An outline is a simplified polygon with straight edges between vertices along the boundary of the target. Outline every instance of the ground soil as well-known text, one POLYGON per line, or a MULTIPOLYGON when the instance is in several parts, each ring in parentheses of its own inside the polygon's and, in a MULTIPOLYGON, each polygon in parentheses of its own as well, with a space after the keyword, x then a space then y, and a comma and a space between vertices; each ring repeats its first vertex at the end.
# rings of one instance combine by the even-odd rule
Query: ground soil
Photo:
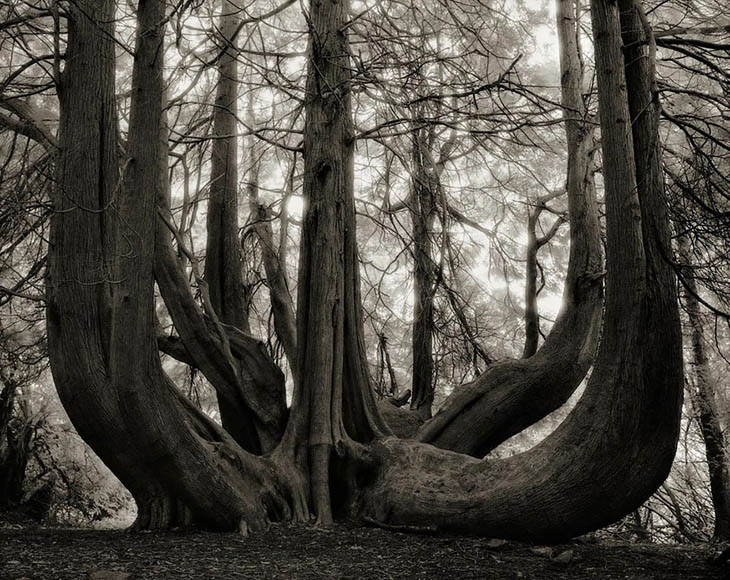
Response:
POLYGON ((119 530, 95 530, 36 526, 5 522, 0 528, 0 579, 51 579, 94 578, 98 580, 115 580, 157 578, 234 579, 443 579, 603 579, 710 580, 730 577, 724 567, 710 563, 714 550, 707 546, 681 546, 622 544, 588 541, 579 541, 552 547, 542 547, 474 538, 407 534, 351 525, 338 525, 333 531, 323 531, 310 526, 274 526, 269 532, 248 536, 197 532, 129 533, 119 530))

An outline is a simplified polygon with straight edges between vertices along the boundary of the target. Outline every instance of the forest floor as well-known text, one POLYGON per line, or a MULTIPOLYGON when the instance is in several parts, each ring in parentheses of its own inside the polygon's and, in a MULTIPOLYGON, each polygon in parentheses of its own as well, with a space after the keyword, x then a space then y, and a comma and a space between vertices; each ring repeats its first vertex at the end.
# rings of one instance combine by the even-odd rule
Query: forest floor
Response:
POLYGON ((551 547, 542 547, 474 538, 404 534, 372 528, 340 525, 330 532, 307 526, 274 526, 269 532, 248 536, 194 532, 147 533, 127 533, 121 530, 98 530, 37 526, 4 521, 0 517, 0 579, 75 579, 118 580, 170 578, 193 579, 409 579, 533 579, 537 580, 598 579, 707 580, 729 578, 728 569, 711 563, 713 552, 708 546, 676 546, 578 541, 551 547))

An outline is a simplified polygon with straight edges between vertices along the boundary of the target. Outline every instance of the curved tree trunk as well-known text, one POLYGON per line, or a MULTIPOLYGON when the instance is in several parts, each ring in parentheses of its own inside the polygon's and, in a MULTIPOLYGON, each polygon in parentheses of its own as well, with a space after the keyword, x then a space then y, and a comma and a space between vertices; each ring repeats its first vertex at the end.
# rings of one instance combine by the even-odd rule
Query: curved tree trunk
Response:
POLYGON ((522 358, 529 358, 537 352, 539 343, 540 330, 538 305, 537 301, 538 295, 538 261, 537 257, 538 249, 538 242, 536 233, 537 221, 536 213, 529 209, 528 222, 528 234, 525 273, 525 311, 524 315, 525 329, 525 340, 522 358))
POLYGON ((482 457, 501 443, 562 405, 580 384, 593 360, 600 330, 602 298, 602 252, 597 207, 593 182, 593 162, 594 140, 585 118, 586 113, 582 97, 583 68, 578 41, 578 23, 573 1, 560 0, 557 18, 561 47, 561 82, 568 151, 567 189, 570 225, 570 256, 563 297, 563 307, 550 333, 540 349, 528 359, 512 360, 495 364, 475 381, 455 390, 436 415, 419 429, 416 439, 447 449, 482 457))
MULTIPOLYGON (((238 228, 238 158, 237 136, 238 90, 239 79, 235 35, 239 19, 237 6, 229 0, 220 0, 219 33, 217 38, 221 46, 217 64, 218 78, 214 114, 214 139, 212 144, 211 181, 207 212, 207 245, 204 276, 209 292, 211 305, 221 322, 249 332, 247 304, 241 268, 238 228)), ((269 451, 279 440, 272 440, 264 418, 240 400, 241 385, 238 400, 219 394, 218 403, 223 426, 245 448, 254 452, 269 451)), ((252 382, 245 365, 233 364, 233 370, 238 383, 252 382)))
POLYGON ((78 431, 133 494, 138 505, 137 528, 169 527, 194 520, 219 529, 245 529, 265 526, 271 517, 288 517, 290 492, 269 461, 245 454, 227 434, 181 397, 161 371, 155 338, 153 270, 158 191, 166 187, 166 143, 162 129, 162 50, 165 2, 148 0, 140 2, 128 145, 129 159, 119 186, 116 162, 117 141, 114 112, 113 1, 81 2, 71 7, 66 70, 62 84, 60 147, 49 260, 48 297, 49 348, 54 378, 60 397, 78 431), (111 218, 119 218, 115 244, 111 239, 111 218), (116 196, 118 213, 111 215, 108 203, 116 196))
MULTIPOLYGON (((68 47, 68 83, 63 88, 59 169, 49 266, 49 339, 54 377, 63 401, 80 433, 131 490, 140 507, 138 527, 168 526, 193 519, 215 529, 262 528, 275 519, 305 518, 311 505, 323 526, 332 522, 331 489, 343 488, 365 516, 383 525, 427 526, 495 536, 554 541, 602 526, 633 510, 653 492, 667 474, 676 447, 683 382, 677 305, 671 270, 661 258, 669 243, 659 181, 637 189, 637 168, 648 164, 655 149, 641 147, 643 135, 633 135, 641 154, 635 167, 631 128, 641 124, 629 115, 616 5, 606 0, 593 1, 607 205, 607 290, 605 328, 595 368, 583 398, 561 427, 533 450, 503 461, 481 461, 422 443, 391 438, 375 406, 364 353, 355 226, 347 24, 349 3, 338 0, 313 0, 310 13, 311 37, 306 106, 304 190, 308 205, 304 220, 300 258, 297 376, 293 404, 284 438, 269 459, 248 454, 225 432, 195 409, 161 371, 154 331, 154 268, 159 222, 156 204, 167 187, 162 75, 165 3, 160 0, 140 1, 126 167, 118 192, 113 115, 113 1, 73 4, 68 47), (112 237, 108 213, 99 210, 118 193, 118 232, 112 237), (69 107, 71 98, 89 107, 69 107)), ((596 257, 588 251, 592 229, 583 234, 574 226, 574 240, 568 301, 582 304, 582 292, 597 292, 595 281, 584 279, 596 257)), ((595 311, 567 308, 563 318, 594 323, 595 311)), ((571 218, 587 224, 586 200, 571 218)), ((571 346, 581 365, 587 346, 571 346)), ((629 91, 645 90, 629 83, 629 91)))
MULTIPOLYGON (((555 432, 530 451, 505 460, 479 461, 412 442, 388 440, 378 444, 377 481, 367 492, 363 505, 365 516, 389 525, 424 526, 503 537, 552 542, 603 526, 636 509, 660 485, 669 472, 676 448, 682 400, 683 376, 678 310, 672 270, 659 252, 669 250, 669 236, 659 189, 637 188, 636 167, 652 160, 642 155, 635 166, 632 127, 623 67, 618 6, 608 0, 593 0, 592 5, 606 191, 607 250, 606 309, 603 335, 594 369, 584 395, 564 423, 555 432)), ((629 83, 629 92, 643 89, 629 83)), ((638 145, 641 154, 652 154, 638 145)))
POLYGON ((107 0, 99 2, 85 1, 69 6, 67 61, 58 91, 60 102, 59 151, 48 257, 48 275, 46 279, 48 344, 52 373, 60 399, 79 434, 122 481, 141 506, 155 491, 155 485, 148 482, 149 473, 136 463, 136 449, 121 415, 118 397, 108 379, 109 343, 112 283, 111 263, 114 253, 111 206, 118 179, 116 118, 114 84, 115 64, 113 34, 114 2, 107 0))

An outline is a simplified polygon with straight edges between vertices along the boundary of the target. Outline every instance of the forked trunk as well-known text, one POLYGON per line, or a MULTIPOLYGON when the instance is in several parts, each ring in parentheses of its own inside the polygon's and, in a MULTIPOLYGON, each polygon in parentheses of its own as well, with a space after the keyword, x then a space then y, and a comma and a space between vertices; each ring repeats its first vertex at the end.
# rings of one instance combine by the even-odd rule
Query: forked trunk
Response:
MULTIPOLYGON (((636 165, 649 164, 648 151, 637 146, 642 155, 635 166, 632 120, 629 110, 617 5, 607 0, 593 0, 592 6, 606 192, 607 258, 606 307, 603 335, 594 369, 582 399, 557 430, 532 450, 505 460, 480 461, 412 442, 392 440, 380 442, 378 481, 368 490, 363 503, 365 516, 386 525, 423 526, 503 537, 553 542, 604 526, 637 508, 666 479, 676 450, 682 401, 683 377, 678 311, 672 270, 659 253, 669 250, 669 238, 660 189, 637 188, 636 165)), ((629 83, 629 92, 644 89, 629 83)))
MULTIPOLYGON (((364 353, 356 240, 347 28, 350 3, 339 0, 312 0, 308 22, 311 28, 306 103, 304 195, 306 199, 299 272, 297 380, 286 433, 269 458, 252 456, 182 397, 162 371, 157 353, 154 313, 154 266, 159 233, 158 202, 168 187, 162 75, 165 5, 161 0, 140 1, 125 175, 118 187, 114 116, 113 1, 72 3, 65 80, 62 90, 61 147, 49 259, 48 324, 52 367, 61 398, 79 432, 133 493, 139 507, 138 528, 165 527, 193 520, 215 529, 262 528, 274 519, 305 519, 312 508, 322 525, 332 522, 331 489, 338 489, 376 524, 430 527, 512 538, 554 541, 606 525, 639 506, 666 477, 676 448, 683 383, 677 303, 671 271, 661 255, 669 248, 659 180, 637 189, 638 168, 657 166, 656 150, 641 140, 656 144, 656 127, 629 115, 617 7, 608 0, 593 1, 607 205, 607 290, 605 326, 596 365, 583 398, 559 429, 531 451, 503 461, 482 461, 421 443, 390 438, 375 406, 364 353)), ((553 353, 563 339, 574 358, 554 370, 565 381, 574 379, 590 360, 597 316, 594 298, 601 297, 590 199, 574 195, 571 199, 572 245, 566 308, 549 341, 525 365, 553 353), (577 342, 567 333, 583 327, 577 342)), ((520 380, 545 378, 545 368, 538 365, 499 370, 511 389, 520 380)), ((486 422, 475 405, 464 412, 470 430, 486 422)), ((586 164, 576 165, 573 179, 586 179, 586 164)), ((629 92, 647 91, 629 78, 629 92)))
POLYGON ((155 336, 153 271, 158 193, 166 187, 166 142, 162 126, 164 1, 140 1, 128 145, 128 159, 120 185, 116 159, 117 143, 114 109, 114 1, 98 2, 81 2, 71 6, 66 70, 62 84, 60 148, 49 261, 48 296, 49 349, 54 378, 59 394, 77 430, 134 495, 138 508, 136 527, 146 529, 175 526, 195 521, 217 529, 261 528, 272 518, 289 517, 288 487, 275 473, 272 462, 245 454, 230 437, 177 393, 160 367, 155 336))

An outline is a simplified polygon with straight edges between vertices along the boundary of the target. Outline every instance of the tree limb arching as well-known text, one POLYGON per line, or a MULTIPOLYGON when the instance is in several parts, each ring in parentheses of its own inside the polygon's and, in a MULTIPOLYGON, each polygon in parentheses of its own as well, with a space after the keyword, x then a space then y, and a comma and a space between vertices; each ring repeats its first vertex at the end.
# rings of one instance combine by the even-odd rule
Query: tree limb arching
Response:
POLYGON ((376 453, 382 454, 377 483, 369 489, 363 503, 364 515, 374 521, 397 526, 434 526, 441 530, 472 532, 495 537, 554 542, 603 526, 636 509, 665 480, 673 460, 679 431, 683 385, 681 342, 675 284, 671 267, 656 250, 669 247, 669 234, 658 181, 637 189, 637 167, 657 167, 651 160, 656 151, 642 145, 643 138, 656 139, 656 132, 638 136, 636 131, 646 131, 629 112, 630 96, 651 100, 651 94, 629 76, 625 86, 618 6, 607 0, 593 0, 592 5, 599 89, 607 213, 606 313, 602 339, 592 375, 582 399, 557 430, 532 450, 504 460, 467 460, 461 455, 412 442, 390 439, 380 442, 376 453), (412 492, 416 481, 419 493, 412 492))
POLYGON ((570 255, 563 296, 563 306, 556 322, 541 348, 528 359, 511 360, 494 364, 476 380, 455 390, 435 416, 421 427, 416 434, 417 440, 480 458, 507 439, 559 407, 568 399, 583 379, 593 359, 600 329, 602 298, 602 252, 593 175, 594 138, 586 120, 586 111, 582 96, 583 67, 578 38, 578 24, 572 0, 559 0, 557 20, 561 47, 561 82, 568 151, 567 189, 570 227, 570 255))

